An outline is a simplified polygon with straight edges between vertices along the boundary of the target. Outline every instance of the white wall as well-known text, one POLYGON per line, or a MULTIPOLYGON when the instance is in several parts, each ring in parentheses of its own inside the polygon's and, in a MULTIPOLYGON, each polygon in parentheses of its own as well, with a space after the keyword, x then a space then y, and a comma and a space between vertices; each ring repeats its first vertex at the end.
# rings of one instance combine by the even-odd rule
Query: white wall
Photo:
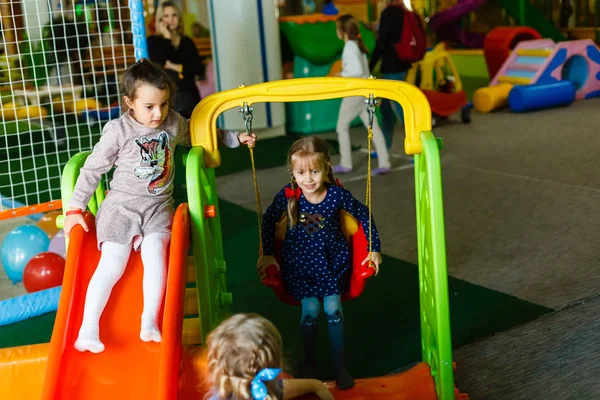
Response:
MULTIPOLYGON (((274 0, 207 0, 212 44, 213 63, 216 70, 215 78, 217 91, 233 89, 243 83, 247 86, 268 81, 278 80, 282 79, 281 55, 276 5, 274 0), (262 14, 263 24, 258 23, 262 14)), ((285 109, 283 103, 254 104, 253 128, 261 129, 283 126, 285 122, 285 109)), ((244 129, 242 117, 235 109, 222 114, 220 126, 227 129, 244 129)))

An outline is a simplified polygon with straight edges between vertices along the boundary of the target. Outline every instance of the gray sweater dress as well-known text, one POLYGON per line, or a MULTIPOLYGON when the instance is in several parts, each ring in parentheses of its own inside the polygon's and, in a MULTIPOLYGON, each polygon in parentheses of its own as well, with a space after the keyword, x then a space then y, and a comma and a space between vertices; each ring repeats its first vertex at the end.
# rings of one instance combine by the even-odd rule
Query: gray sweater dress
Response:
MULTIPOLYGON (((84 210, 97 187, 103 174, 115 167, 110 190, 101 205, 96 216, 96 226, 98 246, 107 241, 123 244, 133 244, 134 249, 138 250, 145 235, 153 233, 170 233, 174 210, 172 197, 174 173, 174 153, 176 145, 191 146, 188 125, 188 121, 177 113, 171 110, 166 119, 159 128, 149 128, 139 123, 128 113, 124 113, 121 117, 106 124, 99 141, 81 169, 69 206, 84 210)), ((220 143, 228 147, 236 147, 240 145, 239 132, 219 130, 218 134, 220 143)))

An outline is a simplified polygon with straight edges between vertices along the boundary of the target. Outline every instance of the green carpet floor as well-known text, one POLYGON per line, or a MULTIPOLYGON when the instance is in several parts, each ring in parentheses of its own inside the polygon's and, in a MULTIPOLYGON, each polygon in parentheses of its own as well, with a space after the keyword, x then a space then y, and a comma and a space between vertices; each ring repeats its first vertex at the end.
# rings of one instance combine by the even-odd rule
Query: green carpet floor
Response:
MULTIPOLYGON (((360 298, 345 303, 347 360, 350 371, 359 378, 384 374, 420 360, 420 340, 418 282, 417 266, 391 257, 385 257, 380 275, 369 280, 364 293, 360 298)), ((256 214, 226 201, 220 201, 225 251, 228 267, 228 285, 234 296, 233 312, 258 312, 273 321, 282 333, 287 357, 292 371, 296 370, 303 358, 298 326, 300 317, 300 308, 286 305, 278 301, 272 291, 259 283, 255 268, 257 255, 257 239, 256 214)), ((449 286, 453 347, 458 347, 514 326, 525 323, 553 310, 533 304, 505 294, 450 277, 449 286)), ((55 313, 46 315, 0 328, 0 348, 46 342, 50 340, 55 313)), ((322 317, 319 337, 321 374, 323 378, 329 378, 330 351, 324 319, 322 317)))
MULTIPOLYGON (((421 360, 420 339, 418 269, 416 265, 384 255, 384 261, 379 276, 369 279, 365 291, 361 297, 344 303, 344 314, 346 318, 347 346, 347 358, 350 371, 357 376, 364 377, 381 375, 421 360)), ((284 304, 278 301, 272 290, 261 285, 256 274, 257 242, 257 225, 255 213, 221 200, 220 207, 222 218, 225 251, 228 267, 228 287, 234 295, 234 312, 257 312, 270 319, 281 331, 290 366, 295 370, 303 359, 299 328, 300 308, 284 304)), ((553 310, 492 290, 450 277, 449 282, 450 305, 453 347, 458 347, 492 334, 537 318, 553 310)), ((323 379, 329 377, 331 360, 325 320, 321 315, 319 347, 321 372, 323 379)))

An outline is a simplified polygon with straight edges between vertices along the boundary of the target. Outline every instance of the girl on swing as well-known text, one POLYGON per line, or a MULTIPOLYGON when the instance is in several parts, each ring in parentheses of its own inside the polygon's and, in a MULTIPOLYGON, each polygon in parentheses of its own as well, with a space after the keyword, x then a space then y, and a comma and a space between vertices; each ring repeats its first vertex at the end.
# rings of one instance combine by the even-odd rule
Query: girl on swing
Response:
POLYGON ((274 265, 280 270, 286 288, 295 299, 301 302, 302 313, 300 327, 305 350, 304 378, 316 378, 317 344, 317 324, 321 298, 328 323, 329 338, 333 348, 334 370, 338 389, 350 389, 354 384, 354 380, 345 367, 344 358, 344 317, 342 311, 341 297, 347 290, 351 268, 351 255, 340 225, 340 210, 346 210, 366 228, 371 226, 372 252, 361 264, 368 263, 370 257, 377 275, 381 261, 380 240, 373 221, 369 224, 369 209, 353 197, 351 193, 335 183, 327 143, 317 137, 311 136, 297 140, 291 147, 287 156, 291 182, 278 193, 264 215, 262 227, 263 257, 258 270, 263 275, 267 266, 274 265), (278 264, 274 256, 276 226, 285 211, 287 213, 288 227, 282 245, 282 266, 278 264))

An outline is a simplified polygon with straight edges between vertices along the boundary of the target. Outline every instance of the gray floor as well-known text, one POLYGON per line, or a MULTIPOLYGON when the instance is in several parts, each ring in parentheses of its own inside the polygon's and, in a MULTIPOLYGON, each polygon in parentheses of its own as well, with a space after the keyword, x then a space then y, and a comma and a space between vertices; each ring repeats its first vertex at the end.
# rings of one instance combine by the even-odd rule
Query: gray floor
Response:
POLYGON ((457 386, 468 393, 471 399, 499 399, 522 400, 536 399, 587 400, 600 398, 600 305, 600 296, 563 311, 554 313, 533 322, 458 349, 453 355, 458 367, 457 386))
MULTIPOLYGON (((472 125, 462 125, 457 117, 434 129, 436 135, 444 138, 442 157, 448 266, 452 276, 555 309, 555 313, 456 350, 454 356, 458 364, 457 385, 474 400, 512 399, 600 399, 600 299, 600 185, 598 159, 600 140, 598 129, 600 99, 578 102, 570 107, 520 115, 504 112, 487 115, 474 114, 472 125)), ((394 172, 373 179, 373 211, 383 242, 384 253, 416 263, 416 247, 413 166, 403 153, 401 132, 397 132, 392 159, 394 172)), ((250 209, 255 210, 251 173, 246 171, 217 179, 220 197, 250 209)), ((267 207, 274 195, 289 178, 285 167, 258 171, 263 209, 267 207)), ((338 178, 359 200, 364 198, 367 154, 358 150, 354 154, 355 172, 338 178)), ((22 292, 22 288, 0 276, 0 300, 22 292)), ((355 128, 352 133, 354 144, 365 144, 366 130, 355 128)), ((22 224, 22 220, 0 223, 0 238, 13 227, 22 224)), ((335 138, 335 133, 323 136, 335 138)))

